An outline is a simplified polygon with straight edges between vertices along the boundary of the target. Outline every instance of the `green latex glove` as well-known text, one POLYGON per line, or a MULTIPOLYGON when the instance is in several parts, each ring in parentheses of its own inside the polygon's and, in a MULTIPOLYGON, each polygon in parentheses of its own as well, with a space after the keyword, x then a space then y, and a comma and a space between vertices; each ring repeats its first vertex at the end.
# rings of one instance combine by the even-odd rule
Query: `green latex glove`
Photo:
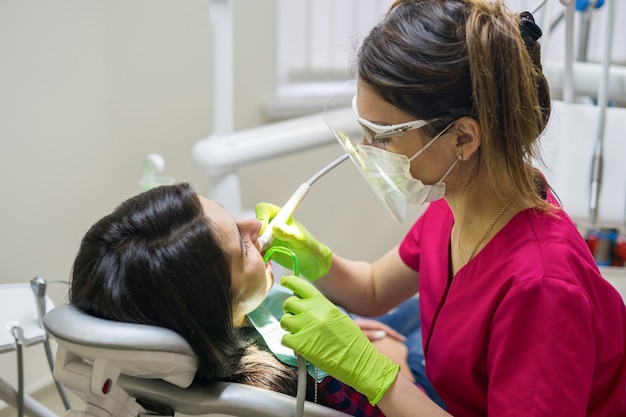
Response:
MULTIPOLYGON (((314 281, 322 277, 329 271, 331 264, 333 255, 331 250, 325 245, 317 241, 309 231, 299 222, 290 218, 286 223, 274 225, 273 232, 274 238, 270 246, 284 246, 290 248, 295 254, 298 259, 300 267, 300 274, 309 280, 314 281)), ((280 207, 267 203, 258 203, 256 206, 256 218, 261 221, 262 225, 259 235, 263 234, 268 224, 276 215, 280 211, 280 207)), ((292 268, 292 261, 291 257, 277 252, 272 259, 287 268, 292 268)))
POLYGON ((292 349, 317 367, 365 395, 373 406, 378 402, 397 377, 400 367, 376 349, 370 342, 362 331, 349 316, 343 313, 320 293, 311 283, 295 276, 283 276, 280 281, 281 285, 293 291, 295 295, 287 299, 282 306, 285 312, 280 321, 281 327, 290 333, 283 336, 282 344, 292 349))

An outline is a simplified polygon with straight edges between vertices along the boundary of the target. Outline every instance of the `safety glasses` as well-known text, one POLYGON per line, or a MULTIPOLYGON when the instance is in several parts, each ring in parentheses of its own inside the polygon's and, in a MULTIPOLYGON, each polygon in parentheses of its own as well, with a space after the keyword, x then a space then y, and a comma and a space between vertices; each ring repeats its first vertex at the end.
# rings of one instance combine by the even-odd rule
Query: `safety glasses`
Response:
POLYGON ((352 100, 352 109, 367 141, 371 144, 375 141, 379 141, 382 139, 387 139, 395 136, 399 136, 408 131, 418 129, 428 124, 428 120, 419 120, 393 125, 379 125, 369 121, 359 116, 356 104, 357 102, 357 96, 355 95, 352 100))

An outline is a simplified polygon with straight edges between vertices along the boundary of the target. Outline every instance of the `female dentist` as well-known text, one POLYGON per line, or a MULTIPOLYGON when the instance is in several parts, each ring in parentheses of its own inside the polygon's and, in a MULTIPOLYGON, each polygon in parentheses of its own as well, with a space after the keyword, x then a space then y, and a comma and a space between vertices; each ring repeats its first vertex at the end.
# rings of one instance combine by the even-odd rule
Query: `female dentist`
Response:
MULTIPOLYGON (((315 284, 287 275, 280 282, 296 294, 285 302, 281 325, 289 332, 282 341, 321 369, 362 392, 388 416, 581 416, 626 417, 626 308, 618 292, 602 277, 576 226, 562 209, 542 175, 530 165, 536 154, 537 140, 549 120, 550 104, 548 86, 540 65, 539 29, 530 13, 512 14, 497 0, 398 0, 362 43, 357 62, 358 84, 353 106, 360 134, 328 124, 353 160, 397 219, 402 217, 404 204, 432 202, 400 244, 374 263, 346 260, 316 240, 301 224, 293 220, 273 226, 274 244, 290 246, 300 259, 302 275, 315 284), (333 302, 359 315, 376 316, 394 307, 419 290, 426 374, 448 409, 440 408, 398 371, 398 366, 378 352, 348 316, 338 311, 333 302)), ((266 226, 279 210, 277 206, 259 202, 256 216, 266 226)))

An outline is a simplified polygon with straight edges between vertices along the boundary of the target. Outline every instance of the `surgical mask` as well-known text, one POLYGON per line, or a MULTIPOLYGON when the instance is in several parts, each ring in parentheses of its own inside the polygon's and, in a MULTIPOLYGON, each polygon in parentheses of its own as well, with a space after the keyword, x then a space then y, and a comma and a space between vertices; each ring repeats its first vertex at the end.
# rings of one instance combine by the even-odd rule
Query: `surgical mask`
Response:
MULTIPOLYGON (((373 130, 374 124, 359 117, 355 107, 355 100, 353 99, 354 114, 351 119, 346 119, 346 112, 327 107, 324 116, 327 125, 343 147, 368 183, 396 221, 403 223, 406 219, 406 204, 422 204, 443 198, 445 194, 445 179, 461 158, 455 160, 439 181, 431 185, 426 185, 420 180, 413 177, 410 172, 410 162, 424 152, 429 146, 449 129, 451 123, 412 156, 410 157, 385 150, 364 142, 364 137, 368 142, 373 139, 372 131, 379 137, 386 137, 383 129, 373 130)), ((413 122, 388 127, 394 136, 424 125, 427 122, 417 120, 413 122)))
POLYGON ((426 185, 420 180, 413 177, 410 172, 410 162, 426 150, 428 146, 448 129, 449 125, 410 158, 405 156, 372 146, 362 146, 363 165, 362 169, 369 182, 384 195, 387 203, 391 205, 392 212, 401 213, 403 218, 405 213, 404 207, 406 203, 418 205, 444 198, 445 192, 445 179, 460 159, 455 160, 439 181, 431 185, 426 185))

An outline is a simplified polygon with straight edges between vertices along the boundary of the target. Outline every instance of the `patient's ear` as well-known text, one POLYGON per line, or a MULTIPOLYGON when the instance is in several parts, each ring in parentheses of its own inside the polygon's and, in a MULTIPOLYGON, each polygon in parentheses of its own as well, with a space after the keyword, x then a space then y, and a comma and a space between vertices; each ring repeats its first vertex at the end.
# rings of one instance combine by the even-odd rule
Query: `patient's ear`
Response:
POLYGON ((454 127, 457 134, 457 143, 456 145, 459 149, 458 155, 460 155, 462 160, 468 160, 477 151, 481 144, 481 132, 480 125, 476 119, 469 117, 461 117, 455 122, 454 127))

